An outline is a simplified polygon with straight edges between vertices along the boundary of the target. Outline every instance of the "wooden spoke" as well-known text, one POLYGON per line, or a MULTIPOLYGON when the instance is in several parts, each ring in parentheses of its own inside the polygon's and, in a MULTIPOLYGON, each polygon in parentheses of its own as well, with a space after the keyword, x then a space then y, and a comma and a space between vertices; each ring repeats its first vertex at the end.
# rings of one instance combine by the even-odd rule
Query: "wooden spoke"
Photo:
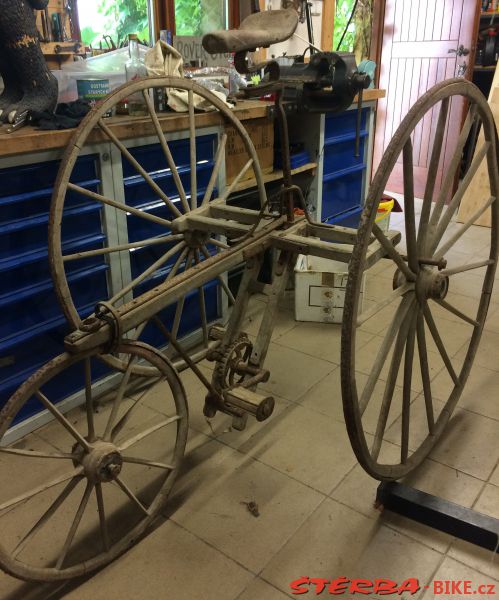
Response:
POLYGON ((208 241, 208 243, 216 246, 222 249, 229 249, 230 247, 229 245, 215 238, 210 238, 208 241))
POLYGON ((127 450, 127 449, 136 444, 146 437, 154 433, 162 428, 178 421, 181 419, 180 415, 176 415, 161 422, 138 434, 126 441, 120 444, 119 449, 121 451, 127 450))
POLYGON ((404 361, 404 377, 403 386, 401 432, 401 463, 407 462, 409 450, 410 413, 411 401, 411 393, 412 377, 416 330, 416 317, 411 319, 411 323, 408 334, 406 343, 404 361))
POLYGON ((0 505, 0 512, 23 501, 28 500, 38 494, 78 476, 83 472, 83 467, 78 467, 70 472, 58 477, 55 479, 41 485, 4 503, 0 505))
POLYGON ((125 146, 115 135, 101 118, 99 121, 99 126, 128 161, 142 177, 149 186, 168 207, 174 216, 181 216, 182 214, 172 201, 163 191, 147 172, 133 156, 125 146))
POLYGON ((124 463, 138 464, 141 465, 157 468, 170 471, 172 471, 176 468, 174 466, 169 464, 151 461, 144 459, 140 458, 123 456, 122 459, 124 463))
POLYGON ((105 512, 105 507, 104 502, 103 491, 101 482, 97 482, 95 485, 96 498, 99 516, 99 520, 101 536, 104 551, 108 551, 110 547, 110 543, 107 522, 105 512))
POLYGON ((202 201, 201 206, 204 206, 209 203, 215 186, 217 182, 217 180, 221 167, 224 162, 225 158, 225 150, 227 139, 227 135, 228 134, 224 133, 221 138, 216 153, 213 172, 212 173, 204 196, 202 201))
POLYGON ((357 327, 359 327, 368 320, 377 314, 381 310, 392 303, 395 300, 401 296, 405 295, 406 293, 415 289, 414 283, 407 283, 397 288, 392 292, 383 300, 371 308, 360 314, 357 320, 357 327))
POLYGON ((89 479, 81 501, 71 526, 64 544, 63 549, 56 563, 56 569, 61 569, 73 542, 75 536, 88 503, 89 499, 94 487, 94 483, 89 479))
POLYGON ((372 230, 374 235, 390 258, 395 262, 399 269, 408 281, 416 281, 416 275, 411 271, 402 257, 395 248, 390 240, 385 235, 375 222, 372 230))
POLYGON ((143 272, 110 299, 109 301, 112 305, 125 296, 134 289, 134 288, 145 280, 167 262, 171 258, 185 247, 185 242, 180 242, 170 249, 143 272))
POLYGON ((393 319, 385 335, 367 382, 361 396, 359 403, 359 409, 361 416, 365 412, 382 369, 385 364, 388 354, 397 335, 410 310, 414 303, 414 295, 405 295, 399 305, 396 311, 393 319))
POLYGON ((77 185, 72 183, 67 184, 68 189, 88 197, 103 204, 111 206, 125 212, 146 220, 163 226, 170 229, 171 221, 151 214, 124 203, 113 200, 102 195, 77 185))
MULTIPOLYGON (((230 289, 225 281, 222 276, 217 276, 217 279, 228 298, 230 304, 233 305, 235 304, 235 298, 230 289)), ((206 259, 210 258, 209 252, 206 246, 202 246, 201 251, 206 259)))
POLYGON ((428 427, 429 433, 433 435, 434 429, 434 411, 432 399, 430 377, 427 350, 426 345, 424 320, 422 312, 418 311, 417 321, 416 325, 417 329, 417 342, 420 366, 422 377, 423 389, 428 427))
MULTIPOLYGON (((174 320, 172 326, 171 336, 176 340, 178 335, 179 330, 182 316, 185 304, 185 296, 183 296, 177 301, 177 306, 175 311, 174 320)), ((186 257, 184 272, 188 270, 192 266, 193 262, 192 254, 192 250, 189 250, 186 257)))
POLYGON ((120 477, 116 477, 115 480, 118 485, 122 490, 137 507, 148 516, 150 514, 148 510, 140 501, 137 497, 132 491, 120 477))
POLYGON ((465 193, 478 169, 486 156, 492 142, 486 142, 477 152, 470 167, 450 202, 445 212, 439 221, 431 230, 431 247, 432 253, 437 247, 460 204, 465 193))
POLYGON ((437 260, 445 256, 445 255, 450 249, 461 237, 477 220, 493 203, 495 201, 495 197, 490 197, 483 207, 477 210, 464 225, 443 244, 437 251, 433 257, 437 260))
POLYGON ((12 553, 12 557, 15 558, 22 552, 29 542, 57 511, 81 480, 82 479, 74 476, 69 482, 42 516, 24 537, 20 541, 12 553))
MULTIPOLYGON (((204 289, 203 285, 198 288, 198 293, 199 307, 201 319, 201 326, 203 334, 203 338, 204 346, 208 347, 209 342, 208 329, 208 323, 204 289)), ((195 250, 195 262, 198 266, 201 262, 199 250, 195 250)))
POLYGON ((449 110, 449 98, 445 98, 442 102, 436 130, 428 172, 428 175, 425 189, 422 209, 420 219, 417 242, 419 252, 424 255, 427 236, 427 228, 434 194, 436 179, 438 173, 444 141, 444 137, 449 110))
POLYGON ((404 208, 405 222, 408 265, 413 273, 419 273, 418 251, 416 236, 416 223, 414 201, 415 201, 414 188, 413 155, 412 140, 409 138, 403 148, 403 167, 404 189, 404 208))
POLYGON ((191 195, 191 209, 194 210, 197 206, 197 167, 196 144, 195 118, 194 107, 194 95, 192 90, 188 90, 189 131, 190 139, 190 165, 191 187, 190 191, 191 195))
POLYGON ((460 318, 464 321, 475 327, 479 327, 480 323, 474 319, 469 317, 459 310, 444 300, 436 300, 437 304, 444 308, 456 316, 460 318))
POLYGON ((165 280, 166 281, 167 281, 174 277, 184 260, 184 258, 187 262, 188 258, 189 258, 190 250, 187 246, 179 256, 172 267, 165 280))
POLYGON ((471 270, 473 270, 485 267, 491 265, 495 263, 495 261, 491 259, 481 261, 467 264, 443 270, 441 273, 447 276, 451 276, 471 270))
POLYGON ((151 387, 155 385, 161 381, 161 377, 152 380, 148 389, 143 392, 124 414, 112 429, 111 440, 114 441, 119 434, 123 429, 128 422, 132 415, 135 411, 141 404, 143 399, 146 395, 151 387))
POLYGON ((87 429, 88 433, 87 438, 89 442, 93 442, 95 439, 94 412, 92 393, 91 359, 87 357, 84 361, 85 387, 85 401, 87 421, 87 429))
POLYGON ((226 189, 220 198, 221 202, 225 202, 232 193, 241 180, 249 169, 253 164, 253 159, 249 159, 232 182, 226 189))
POLYGON ((75 438, 86 451, 89 452, 91 448, 88 442, 74 427, 66 418, 48 398, 39 390, 35 394, 36 396, 45 407, 60 423, 68 432, 71 436, 75 438))
MULTIPOLYGON (((410 326, 412 319, 408 315, 404 320, 398 330, 397 337, 392 356, 387 380, 381 406, 371 452, 373 459, 377 460, 381 448, 391 406, 402 357, 406 343, 410 326)), ((411 302, 411 307, 414 303, 415 302, 411 302)))
POLYGON ((124 374, 119 386, 106 427, 103 437, 104 442, 112 440, 112 434, 116 419, 122 403, 123 399, 132 371, 136 356, 131 356, 129 360, 124 374))
POLYGON ((73 460, 75 455, 68 453, 52 453, 35 451, 18 449, 17 448, 1 447, 0 449, 0 453, 20 456, 27 457, 39 458, 56 459, 68 459, 73 460))
POLYGON ((445 177, 442 183, 440 192, 433 208, 429 223, 430 232, 436 227, 447 199, 449 191, 453 189, 456 174, 460 164, 464 147, 468 139, 468 135, 475 120, 477 112, 477 107, 474 103, 470 108, 462 130, 458 139, 457 145, 450 163, 445 177))
POLYGON ((180 240, 185 237, 181 234, 175 235, 167 235, 155 238, 152 238, 142 241, 119 245, 118 246, 102 248, 63 256, 62 258, 64 262, 67 262, 84 259, 91 257, 105 255, 117 252, 165 244, 180 240))
POLYGON ((186 194, 175 163, 157 115, 150 95, 149 90, 143 90, 143 95, 157 135, 168 165, 172 174, 175 185, 178 191, 181 202, 185 212, 189 212, 190 210, 186 194))
POLYGON ((425 305, 423 309, 423 313, 429 329, 444 363, 455 385, 459 385, 459 379, 456 374, 439 333, 428 305, 425 305))

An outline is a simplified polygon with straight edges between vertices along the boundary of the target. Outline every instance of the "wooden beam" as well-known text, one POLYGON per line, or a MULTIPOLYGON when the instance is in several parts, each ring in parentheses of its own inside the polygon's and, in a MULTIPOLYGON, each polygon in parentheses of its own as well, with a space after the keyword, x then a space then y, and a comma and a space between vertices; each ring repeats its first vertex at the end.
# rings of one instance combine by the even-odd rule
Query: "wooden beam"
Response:
POLYGON ((321 39, 321 49, 324 51, 333 51, 334 29, 335 12, 336 4, 336 0, 323 0, 322 16, 321 39))

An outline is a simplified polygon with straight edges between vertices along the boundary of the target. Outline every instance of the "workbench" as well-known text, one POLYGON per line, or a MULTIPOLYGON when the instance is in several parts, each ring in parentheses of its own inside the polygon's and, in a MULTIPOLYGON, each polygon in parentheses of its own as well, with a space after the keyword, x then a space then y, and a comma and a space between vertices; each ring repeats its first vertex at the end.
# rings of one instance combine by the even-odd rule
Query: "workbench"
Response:
MULTIPOLYGON (((63 350, 63 339, 69 330, 58 304, 50 276, 47 247, 47 228, 52 190, 63 151, 74 131, 38 131, 30 126, 10 134, 0 129, 0 271, 2 279, 0 298, 0 408, 17 388, 31 373, 63 350)), ((375 102, 385 94, 379 90, 367 90, 364 95, 361 133, 360 156, 354 157, 357 105, 353 104, 345 114, 289 114, 290 142, 303 142, 311 161, 295 170, 307 176, 308 205, 318 220, 356 227, 370 180, 375 102)), ((97 185, 104 195, 111 195, 136 206, 151 194, 151 190, 122 159, 112 144, 96 130, 87 151, 76 163, 74 175, 79 181, 97 185)), ((132 277, 141 257, 137 254, 120 253, 101 269, 83 269, 73 274, 80 287, 78 302, 92 312, 97 300, 107 296, 107 289, 123 284, 123 278, 132 277)), ((118 116, 106 121, 149 173, 155 173, 164 168, 158 145, 152 143, 153 126, 148 118, 118 116)), ((123 223, 116 209, 106 208, 101 215, 83 207, 74 210, 72 236, 67 242, 67 248, 84 248, 89 239, 94 243, 106 231, 125 226, 130 240, 146 232, 133 229, 140 225, 131 217, 123 223)), ((213 163, 214 150, 223 130, 221 118, 215 113, 200 113, 196 115, 198 175, 200 181, 213 163)), ((168 113, 160 115, 160 122, 174 149, 181 154, 187 147, 188 115, 168 113)), ((269 118, 272 102, 240 101, 233 112, 243 122, 269 118)), ((43 424, 48 418, 34 401, 26 406, 22 422, 13 428, 16 438, 43 424)), ((217 285, 207 291, 207 311, 213 320, 227 308, 221 305, 217 285)), ((252 192, 253 181, 242 181, 237 189, 238 199, 252 192)), ((278 185, 282 172, 274 171, 263 176, 269 184, 278 185)), ((190 329, 196 330, 196 306, 193 302, 190 329)), ((220 177, 226 177, 222 168, 220 177)))

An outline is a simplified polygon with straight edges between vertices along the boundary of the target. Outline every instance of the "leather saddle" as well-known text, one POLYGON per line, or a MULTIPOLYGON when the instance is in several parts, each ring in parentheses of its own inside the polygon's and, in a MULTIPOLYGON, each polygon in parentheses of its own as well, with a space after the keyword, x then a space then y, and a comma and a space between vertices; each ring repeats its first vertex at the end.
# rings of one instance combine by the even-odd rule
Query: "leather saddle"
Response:
POLYGON ((298 13, 293 9, 258 12, 253 14, 244 19, 237 30, 226 30, 216 31, 205 35, 202 42, 204 49, 211 54, 253 51, 257 48, 266 48, 273 44, 287 40, 292 36, 298 26, 298 13))

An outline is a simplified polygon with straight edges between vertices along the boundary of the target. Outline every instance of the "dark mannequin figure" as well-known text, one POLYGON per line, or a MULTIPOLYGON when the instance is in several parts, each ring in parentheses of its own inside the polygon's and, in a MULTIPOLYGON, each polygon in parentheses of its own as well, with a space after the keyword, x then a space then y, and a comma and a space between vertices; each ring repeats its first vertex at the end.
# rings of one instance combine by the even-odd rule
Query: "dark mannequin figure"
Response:
POLYGON ((48 68, 39 43, 39 38, 33 9, 44 9, 47 5, 49 0, 0 0, 0 74, 4 82, 4 91, 0 96, 0 120, 14 122, 16 118, 25 111, 53 111, 57 103, 58 87, 57 81, 48 68))

